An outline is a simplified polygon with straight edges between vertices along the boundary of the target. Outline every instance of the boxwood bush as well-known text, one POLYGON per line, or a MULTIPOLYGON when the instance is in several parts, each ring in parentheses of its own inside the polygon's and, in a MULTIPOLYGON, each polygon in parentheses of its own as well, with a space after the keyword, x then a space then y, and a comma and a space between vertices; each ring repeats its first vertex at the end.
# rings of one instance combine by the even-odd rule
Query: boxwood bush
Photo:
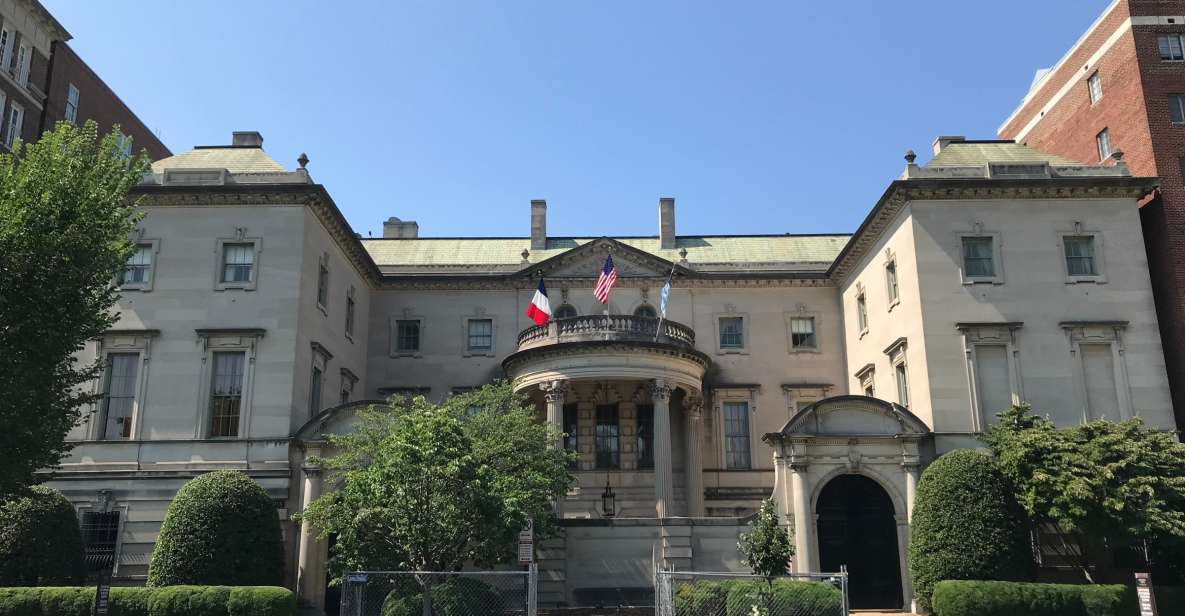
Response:
POLYGON ((944 580, 990 580, 1023 581, 1032 579, 1033 565, 1026 514, 1015 498, 1011 483, 998 469, 989 455, 973 450, 956 450, 939 457, 923 472, 916 496, 908 554, 915 595, 922 608, 928 608, 936 582, 944 580))
POLYGON ((932 608, 935 616, 1133 616, 1137 614, 1134 591, 1122 585, 1080 585, 1023 583, 1000 581, 952 581, 940 581, 934 589, 932 608))
POLYGON ((222 585, 280 585, 283 580, 284 565, 281 529, 274 503, 263 488, 241 472, 227 470, 204 474, 188 482, 177 493, 166 513, 150 561, 147 585, 157 587, 187 584, 222 585))
MULTIPOLYGON (((445 582, 436 584, 432 588, 432 605, 434 616, 473 616, 479 614, 500 614, 503 610, 503 600, 493 587, 481 581, 471 578, 455 577, 445 582)), ((397 584, 396 589, 390 592, 384 600, 381 610, 381 616, 421 616, 423 609, 423 593, 416 591, 414 586, 406 584, 397 584)))
MULTIPOLYGON (((286 588, 274 587, 173 586, 164 588, 112 587, 109 603, 110 616, 296 616, 297 606, 295 595, 286 588)), ((0 588, 0 616, 90 616, 95 598, 95 587, 29 587, 25 588, 0 588)))
POLYGON ((82 581, 84 570, 83 551, 79 527, 73 506, 59 491, 43 486, 34 486, 27 494, 0 502, 0 586, 37 586, 78 583, 82 581))
POLYGON ((758 613, 769 616, 827 616, 839 613, 842 602, 841 592, 831 584, 775 579, 771 585, 759 580, 700 581, 679 586, 674 595, 675 614, 689 614, 709 616, 752 616, 755 606, 758 613))

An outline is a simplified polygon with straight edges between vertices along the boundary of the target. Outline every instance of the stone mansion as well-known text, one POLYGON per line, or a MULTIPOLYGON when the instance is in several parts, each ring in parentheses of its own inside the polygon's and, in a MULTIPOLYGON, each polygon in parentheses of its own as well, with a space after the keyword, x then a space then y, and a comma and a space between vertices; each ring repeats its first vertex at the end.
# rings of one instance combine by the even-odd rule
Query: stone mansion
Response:
POLYGON ((1090 419, 1142 417, 1152 428, 1175 429, 1137 202, 1156 186, 1156 179, 1133 177, 1121 159, 1105 166, 1079 164, 1008 142, 939 137, 929 163, 919 166, 912 155, 853 235, 686 236, 676 234, 674 200, 659 200, 657 237, 549 237, 545 201, 530 202, 530 235, 516 238, 421 238, 416 223, 390 218, 381 238, 362 238, 351 229, 327 190, 303 166, 290 171, 265 153, 259 133, 244 132, 229 145, 200 147, 156 162, 136 191, 144 217, 136 232, 137 249, 121 275, 120 323, 88 347, 84 359, 102 358, 105 375, 93 386, 106 395, 71 435, 78 443, 51 480, 81 511, 89 556, 112 559, 118 580, 142 581, 164 511, 183 482, 210 469, 241 469, 269 490, 284 521, 292 585, 307 604, 333 606, 324 571, 328 545, 288 519, 331 485, 305 459, 325 452, 324 434, 348 430, 357 408, 401 393, 440 399, 504 376, 536 403, 540 418, 565 431, 564 446, 579 452, 575 486, 558 506, 565 532, 538 549, 542 603, 580 605, 646 596, 655 567, 717 571, 742 569, 735 542, 762 499, 773 496, 795 536, 798 571, 850 570, 853 606, 891 608, 910 604, 912 591, 904 558, 918 474, 937 454, 972 445, 997 411, 1024 400, 1065 426, 1090 419), (555 319, 539 328, 524 315, 541 276, 546 280, 555 319), (608 253, 620 276, 605 312, 591 290, 608 253), (674 271, 667 320, 657 320, 660 287, 674 271), (616 497, 610 512, 601 496, 610 489, 616 497))

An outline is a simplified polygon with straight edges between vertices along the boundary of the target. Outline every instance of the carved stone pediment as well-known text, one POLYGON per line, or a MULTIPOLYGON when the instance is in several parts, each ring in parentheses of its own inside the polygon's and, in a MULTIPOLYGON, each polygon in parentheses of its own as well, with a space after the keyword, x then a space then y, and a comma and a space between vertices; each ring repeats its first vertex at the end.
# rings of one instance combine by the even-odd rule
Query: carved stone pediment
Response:
POLYGON ((920 436, 931 432, 924 422, 900 405, 879 399, 864 396, 848 395, 821 400, 802 409, 780 431, 780 436, 882 436, 886 437, 909 436, 920 436))
MULTIPOLYGON (((599 238, 525 269, 522 273, 530 275, 540 274, 555 278, 580 278, 595 279, 600 275, 607 256, 611 255, 620 278, 652 278, 665 279, 670 272, 673 264, 669 261, 610 238, 599 238)), ((684 268, 676 265, 676 270, 686 272, 684 268)))

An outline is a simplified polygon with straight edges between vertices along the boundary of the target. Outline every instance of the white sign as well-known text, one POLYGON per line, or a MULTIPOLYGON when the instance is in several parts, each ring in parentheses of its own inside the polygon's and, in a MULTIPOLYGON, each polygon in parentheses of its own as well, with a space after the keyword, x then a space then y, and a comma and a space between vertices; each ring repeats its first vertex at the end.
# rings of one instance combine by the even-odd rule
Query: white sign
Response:
POLYGON ((533 520, 528 519, 523 529, 520 531, 518 541, 518 558, 519 564, 529 564, 534 562, 533 553, 533 520))
POLYGON ((1145 573, 1136 572, 1135 575, 1137 596, 1140 612, 1140 616, 1156 616, 1157 612, 1149 575, 1145 573))

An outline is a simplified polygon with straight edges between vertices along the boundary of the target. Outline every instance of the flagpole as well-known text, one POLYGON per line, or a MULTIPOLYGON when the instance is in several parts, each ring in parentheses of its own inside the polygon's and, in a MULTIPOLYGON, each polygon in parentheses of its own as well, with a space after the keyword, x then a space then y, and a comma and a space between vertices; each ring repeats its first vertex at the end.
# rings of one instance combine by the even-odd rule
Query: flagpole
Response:
POLYGON ((664 286, 667 290, 668 295, 665 299, 661 297, 661 289, 660 292, 660 316, 656 330, 654 342, 657 343, 661 335, 662 330, 662 326, 665 320, 666 310, 666 306, 669 300, 669 294, 670 286, 672 282, 675 269, 674 265, 672 265, 672 269, 664 286))

